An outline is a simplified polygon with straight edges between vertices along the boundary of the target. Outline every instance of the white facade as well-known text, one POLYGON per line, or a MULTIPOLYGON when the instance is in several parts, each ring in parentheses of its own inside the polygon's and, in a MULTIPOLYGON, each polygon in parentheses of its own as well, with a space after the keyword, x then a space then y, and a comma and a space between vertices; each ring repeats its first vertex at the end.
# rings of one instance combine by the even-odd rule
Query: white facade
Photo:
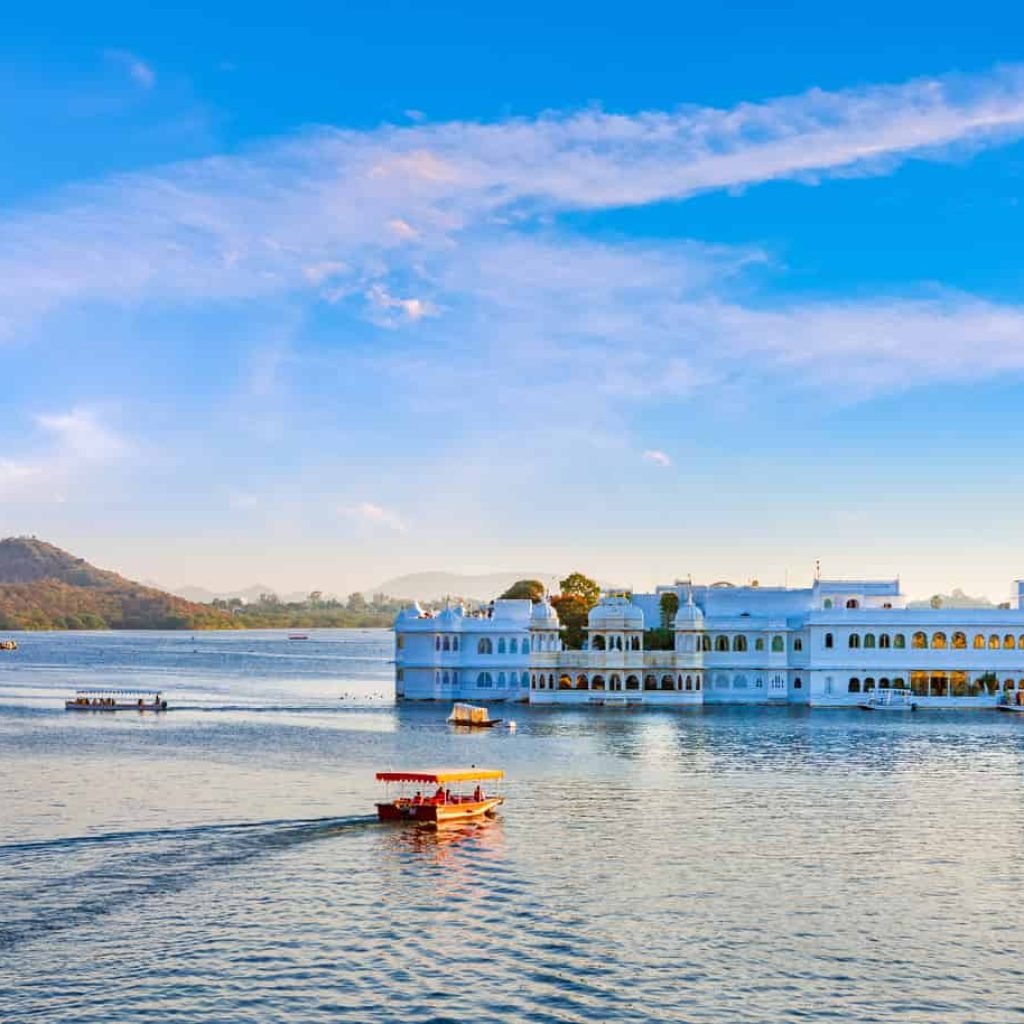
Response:
POLYGON ((810 589, 679 585, 658 588, 654 594, 608 595, 590 612, 585 650, 564 650, 556 613, 547 602, 497 601, 492 615, 471 617, 454 608, 430 618, 416 608, 405 610, 396 621, 396 679, 398 696, 410 699, 524 699, 543 704, 808 704, 816 706, 851 706, 883 688, 910 688, 921 707, 989 707, 1024 692, 1024 582, 1017 585, 1016 609, 909 609, 896 581, 817 581, 810 589), (660 599, 667 590, 677 594, 680 604, 672 626, 673 650, 644 650, 644 629, 661 624, 660 599))

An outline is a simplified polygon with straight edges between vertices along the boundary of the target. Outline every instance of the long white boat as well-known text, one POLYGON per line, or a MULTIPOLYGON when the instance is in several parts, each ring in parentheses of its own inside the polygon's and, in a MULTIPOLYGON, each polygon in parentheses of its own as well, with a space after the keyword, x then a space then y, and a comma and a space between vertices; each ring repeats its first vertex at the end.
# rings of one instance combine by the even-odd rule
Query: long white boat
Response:
POLYGON ((858 704, 859 709, 869 711, 916 711, 918 707, 914 693, 909 689, 891 688, 893 689, 882 689, 877 691, 858 704))
POLYGON ((158 712, 167 710, 168 704, 159 691, 128 689, 81 689, 75 691, 75 697, 65 701, 65 709, 71 711, 96 711, 103 712, 126 711, 153 711, 158 712))

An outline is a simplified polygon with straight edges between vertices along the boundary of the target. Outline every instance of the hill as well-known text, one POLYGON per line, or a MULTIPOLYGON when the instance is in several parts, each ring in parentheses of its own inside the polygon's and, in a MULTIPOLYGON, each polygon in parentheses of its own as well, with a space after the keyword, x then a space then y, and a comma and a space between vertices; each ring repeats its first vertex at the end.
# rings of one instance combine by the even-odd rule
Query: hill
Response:
POLYGON ((390 579, 365 592, 368 596, 374 594, 386 594, 410 600, 425 601, 440 599, 448 596, 487 601, 497 596, 517 581, 523 579, 536 579, 542 581, 550 590, 557 591, 559 578, 557 574, 530 572, 504 572, 476 575, 469 575, 440 571, 408 574, 390 579))
POLYGON ((236 628, 238 624, 228 612, 187 601, 157 589, 139 584, 110 571, 101 569, 51 544, 32 538, 19 537, 0 540, 0 629, 185 629, 236 628))

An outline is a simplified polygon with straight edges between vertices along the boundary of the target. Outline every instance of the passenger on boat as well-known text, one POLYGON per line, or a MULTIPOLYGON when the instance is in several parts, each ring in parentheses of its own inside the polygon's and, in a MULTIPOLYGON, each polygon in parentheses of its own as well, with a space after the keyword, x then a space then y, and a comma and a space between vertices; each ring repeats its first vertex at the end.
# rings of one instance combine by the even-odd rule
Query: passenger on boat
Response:
POLYGON ((444 802, 449 803, 454 802, 451 794, 450 789, 446 789, 444 795, 444 802))
POLYGON ((473 794, 473 802, 481 802, 484 798, 482 789, 479 783, 475 788, 473 794))
POLYGON ((443 786, 439 786, 433 797, 434 803, 442 804, 446 802, 446 795, 443 786))
POLYGON ((420 791, 416 791, 412 799, 412 806, 420 806, 423 802, 422 795, 420 791))

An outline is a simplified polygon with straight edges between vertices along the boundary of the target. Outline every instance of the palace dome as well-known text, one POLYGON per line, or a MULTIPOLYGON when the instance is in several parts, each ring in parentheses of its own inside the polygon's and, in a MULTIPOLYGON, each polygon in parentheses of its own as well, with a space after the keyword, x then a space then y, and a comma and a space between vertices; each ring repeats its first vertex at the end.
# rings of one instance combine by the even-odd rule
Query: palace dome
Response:
POLYGON ((623 595, 613 595, 602 598, 591 610, 588 617, 588 630, 595 631, 642 631, 644 627, 644 612, 623 595))
POLYGON ((558 629, 561 625, 556 611, 545 596, 544 599, 534 604, 530 616, 530 627, 536 629, 545 628, 558 629))
POLYGON ((681 604, 673 620, 673 630, 699 629, 703 627, 704 615, 701 609, 693 603, 691 592, 685 604, 681 604))

